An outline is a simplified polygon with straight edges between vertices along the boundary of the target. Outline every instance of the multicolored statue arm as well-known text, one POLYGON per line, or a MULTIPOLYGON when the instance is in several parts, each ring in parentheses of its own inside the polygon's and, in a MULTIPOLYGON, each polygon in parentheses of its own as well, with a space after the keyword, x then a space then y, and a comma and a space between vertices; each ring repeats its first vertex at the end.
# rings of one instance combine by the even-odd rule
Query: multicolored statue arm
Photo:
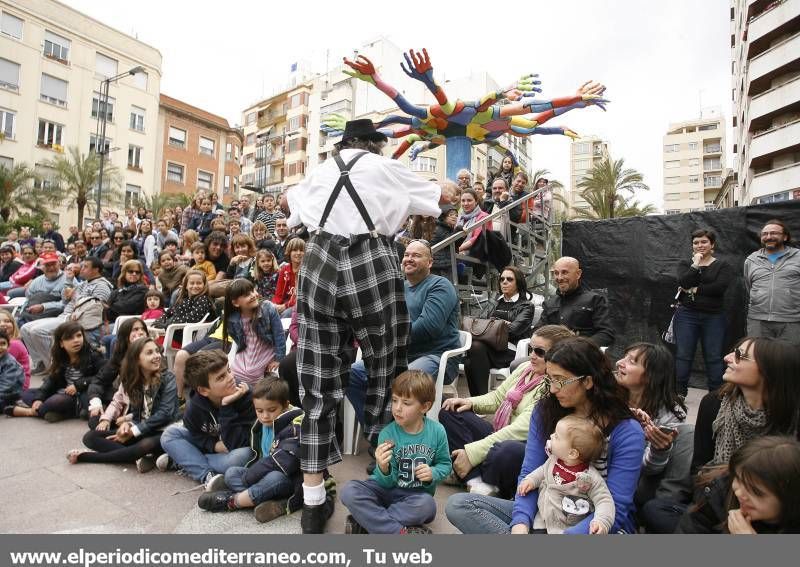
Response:
POLYGON ((394 88, 389 85, 382 80, 371 61, 363 55, 359 55, 354 62, 344 57, 343 62, 352 69, 353 71, 343 70, 344 73, 350 76, 369 83, 375 86, 394 101, 400 109, 410 115, 420 118, 425 118, 427 114, 426 108, 413 105, 394 88))
POLYGON ((409 153, 409 157, 410 161, 414 161, 418 155, 422 152, 435 148, 441 145, 440 143, 430 142, 425 143, 416 143, 411 149, 409 153))
POLYGON ((347 119, 342 114, 332 113, 323 117, 321 121, 320 130, 330 137, 340 137, 343 133, 347 119))
POLYGON ((538 74, 524 74, 514 83, 500 90, 491 92, 484 96, 477 104, 477 112, 483 112, 500 100, 505 99, 516 101, 523 97, 533 97, 537 93, 541 93, 541 89, 538 85, 542 84, 538 78, 538 74))
POLYGON ((401 67, 406 75, 423 83, 434 96, 444 112, 448 114, 452 112, 453 104, 449 102, 446 95, 440 85, 437 84, 433 75, 433 68, 427 50, 423 47, 422 54, 418 53, 411 49, 408 53, 404 53, 406 64, 401 63, 401 67))

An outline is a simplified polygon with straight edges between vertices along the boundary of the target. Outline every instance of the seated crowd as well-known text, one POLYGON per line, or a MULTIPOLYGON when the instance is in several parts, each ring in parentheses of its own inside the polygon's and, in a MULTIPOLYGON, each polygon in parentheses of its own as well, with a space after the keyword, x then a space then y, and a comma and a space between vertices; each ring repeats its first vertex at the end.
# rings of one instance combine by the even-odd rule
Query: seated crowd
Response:
MULTIPOLYGON (((761 232, 762 249, 747 257, 744 279, 751 296, 747 335, 723 358, 719 327, 724 318, 721 299, 732 278, 730 266, 713 257, 716 235, 705 229, 691 234, 692 258, 678 267, 679 305, 673 321, 677 355, 664 345, 641 341, 626 346, 616 364, 604 352, 616 340, 605 296, 586 287, 578 259, 563 257, 552 266, 556 293, 545 300, 538 318, 522 270, 510 264, 500 271, 498 294, 485 303, 479 318, 505 321, 509 344, 498 345, 472 328, 472 345, 451 357, 463 344, 459 301, 447 251, 434 253, 430 246, 461 230, 464 236, 458 252, 468 254, 489 224, 470 228, 495 209, 524 196, 527 177, 503 166, 485 199, 483 184, 460 171, 458 196, 438 217, 410 218, 400 261, 410 322, 407 369, 391 385, 392 417, 370 449, 369 479, 340 479, 340 500, 348 509, 346 533, 426 533, 437 512, 434 495, 439 482, 465 488, 447 499, 446 518, 463 533, 800 533, 800 417, 800 305, 763 276, 766 269, 787 266, 778 285, 797 286, 799 256, 782 221, 770 220, 761 232), (685 398, 697 340, 703 345, 709 387, 692 424, 685 398), (442 385, 454 384, 463 371, 470 397, 441 398, 442 385), (506 378, 493 387, 498 368, 506 378)), ((111 213, 82 232, 73 226, 66 240, 45 221, 40 239, 24 228, 0 244, 0 404, 8 417, 39 417, 51 423, 78 417, 89 420, 83 446, 66 454, 70 463, 135 463, 139 472, 178 470, 204 487, 197 506, 211 513, 253 508, 256 520, 263 523, 303 507, 303 480, 298 451, 303 413, 294 346, 297 341, 297 280, 304 260, 306 231, 287 229, 286 213, 269 194, 252 205, 246 196, 227 209, 201 191, 187 208, 167 209, 155 223, 150 210, 111 213), (182 340, 186 324, 208 323, 201 338, 182 340), (30 387, 31 374, 44 376, 39 388, 30 387)), ((371 381, 357 341, 351 341, 340 359, 351 370, 344 394, 362 427, 371 381)), ((543 203, 519 206, 512 222, 534 222, 546 215, 543 203)), ((324 471, 326 497, 332 508, 337 492, 333 477, 324 471)))

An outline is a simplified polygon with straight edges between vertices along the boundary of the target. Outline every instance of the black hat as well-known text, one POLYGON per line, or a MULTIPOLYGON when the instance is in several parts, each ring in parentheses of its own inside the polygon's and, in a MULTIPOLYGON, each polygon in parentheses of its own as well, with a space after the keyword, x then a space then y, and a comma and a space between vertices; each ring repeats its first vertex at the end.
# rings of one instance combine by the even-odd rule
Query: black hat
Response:
POLYGON ((445 215, 454 210, 458 210, 451 204, 445 204, 440 206, 440 216, 445 215))
POLYGON ((375 130, 373 122, 369 119, 359 119, 346 122, 344 132, 341 139, 342 142, 355 138, 384 142, 388 141, 387 136, 375 130))

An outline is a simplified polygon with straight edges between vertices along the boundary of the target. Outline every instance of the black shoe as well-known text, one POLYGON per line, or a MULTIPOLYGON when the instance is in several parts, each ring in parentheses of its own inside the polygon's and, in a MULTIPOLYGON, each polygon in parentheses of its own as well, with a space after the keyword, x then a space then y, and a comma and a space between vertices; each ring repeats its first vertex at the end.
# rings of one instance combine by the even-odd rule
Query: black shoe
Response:
POLYGON ((10 405, 3 408, 3 413, 9 417, 14 417, 14 410, 16 406, 12 405, 10 405))
POLYGON ((348 515, 346 519, 345 526, 345 534, 353 535, 368 534, 369 532, 364 528, 354 519, 352 515, 348 515))
POLYGON ((229 511, 233 509, 229 504, 235 495, 235 493, 231 491, 216 491, 214 492, 205 492, 201 494, 198 500, 198 508, 212 512, 218 512, 229 511))
POLYGON ((302 511, 301 522, 302 534, 323 534, 326 522, 329 516, 325 514, 327 502, 319 505, 308 505, 304 503, 302 511))
POLYGON ((376 467, 376 460, 372 459, 368 465, 366 467, 366 471, 367 475, 372 475, 376 467))
POLYGON ((50 423, 54 423, 62 421, 68 418, 65 415, 57 412, 52 411, 44 414, 43 419, 50 423))

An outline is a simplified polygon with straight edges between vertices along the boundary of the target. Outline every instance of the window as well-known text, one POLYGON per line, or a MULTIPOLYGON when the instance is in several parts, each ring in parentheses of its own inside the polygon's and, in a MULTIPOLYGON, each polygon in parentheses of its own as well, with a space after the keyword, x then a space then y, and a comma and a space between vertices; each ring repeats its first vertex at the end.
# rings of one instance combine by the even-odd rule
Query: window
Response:
POLYGON ((421 156, 414 160, 411 164, 411 169, 414 171, 436 173, 436 168, 437 162, 436 158, 421 156))
MULTIPOLYGON (((91 134, 90 139, 89 151, 99 153, 99 137, 91 134)), ((110 138, 106 137, 103 144, 103 152, 107 154, 110 150, 112 140, 110 138)))
POLYGON ((255 133, 251 133, 246 136, 245 145, 254 145, 255 143, 255 133))
POLYGON ((238 188, 239 184, 238 182, 238 178, 234 177, 233 180, 233 191, 234 195, 237 195, 238 193, 238 188))
POLYGON ((680 200, 680 193, 666 193, 664 196, 665 201, 673 201, 680 200))
POLYGON ((20 40, 22 39, 23 25, 23 20, 7 12, 3 12, 0 16, 0 31, 4 34, 20 40))
POLYGON ((213 185, 213 174, 209 172, 198 170, 197 185, 197 189, 211 190, 213 185))
POLYGON ((699 166, 699 158, 693 158, 688 160, 688 166, 692 167, 696 167, 699 166))
POLYGON ((103 103, 101 101, 101 94, 95 93, 92 102, 91 116, 96 119, 100 118, 105 113, 105 120, 113 123, 113 114, 115 102, 114 98, 108 96, 107 102, 103 103))
POLYGON ((704 170, 717 170, 721 169, 721 162, 720 158, 707 158, 703 160, 703 164, 704 170))
POLYGON ((698 131, 703 131, 716 130, 718 127, 718 123, 713 123, 715 124, 703 125, 702 125, 698 127, 698 131))
POLYGON ((199 149, 200 153, 212 156, 214 155, 214 150, 215 144, 214 140, 200 136, 200 140, 199 149))
POLYGON ((688 179, 688 182, 691 183, 698 183, 699 181, 699 176, 697 175, 690 175, 688 179))
POLYGON ((287 169, 286 176, 300 175, 304 174, 305 170, 305 162, 301 161, 297 161, 299 162, 294 162, 287 165, 287 169))
POLYGON ((681 212, 680 209, 666 209, 665 212, 665 214, 678 214, 681 212))
POLYGON ((690 192, 689 195, 689 199, 695 200, 696 199, 700 199, 701 197, 701 193, 699 192, 690 192))
POLYGON ((673 144, 669 145, 665 145, 664 148, 664 152, 667 153, 676 152, 680 151, 680 144, 673 144))
POLYGON ((247 173, 242 176, 242 183, 245 185, 253 185, 254 183, 254 173, 247 173))
POLYGON ((591 151, 591 144, 586 142, 582 142, 574 144, 574 153, 577 155, 589 154, 591 151))
POLYGON ((232 148, 232 144, 230 143, 226 143, 226 160, 230 161, 233 157, 232 148))
POLYGON ((142 187, 130 184, 126 184, 125 195, 125 208, 129 208, 137 205, 139 201, 141 194, 141 188, 142 187))
POLYGON ((305 151, 307 144, 307 138, 295 138, 287 141, 286 153, 290 153, 298 151, 305 151))
POLYGON ((116 60, 97 52, 96 57, 95 71, 98 74, 109 78, 118 74, 118 63, 116 60))
POLYGON ((38 177, 34 182, 34 186, 38 189, 49 189, 54 187, 53 181, 54 173, 53 169, 36 163, 34 170, 38 177))
POLYGON ((167 180, 176 183, 184 184, 184 167, 181 165, 169 162, 167 164, 167 180))
POLYGON ((12 158, 5 156, 0 156, 0 167, 4 167, 10 171, 13 167, 13 158, 12 158))
POLYGON ((244 156, 244 165, 248 167, 252 167, 254 164, 254 157, 255 157, 253 153, 249 153, 244 156))
POLYGON ((37 144, 41 146, 50 147, 62 144, 63 126, 55 123, 44 120, 40 120, 38 129, 37 144))
POLYGON ((237 144, 235 147, 234 145, 234 160, 238 162, 240 154, 240 148, 237 144))
POLYGON ((143 148, 138 146, 133 145, 129 145, 128 154, 128 167, 132 169, 141 170, 141 157, 143 148))
POLYGON ((590 161, 586 159, 581 159, 579 160, 575 160, 573 163, 574 170, 580 171, 589 169, 590 165, 590 161))
POLYGON ((308 104, 309 97, 308 93, 305 92, 301 93, 297 93, 291 96, 289 102, 289 108, 295 108, 304 105, 308 104))
POLYGON ((41 82, 40 97, 43 101, 60 106, 65 107, 67 98, 68 82, 43 73, 41 77, 41 82))
POLYGON ((137 131, 142 132, 144 131, 145 109, 136 106, 132 106, 130 116, 130 128, 137 131))
POLYGON ((673 160, 671 161, 666 161, 664 165, 665 169, 670 169, 679 168, 680 166, 680 161, 678 160, 673 160))
POLYGON ((169 145, 181 148, 184 148, 186 144, 186 131, 178 128, 173 127, 169 127, 169 145))
POLYGON ((230 191, 230 184, 231 178, 227 174, 224 178, 223 194, 228 194, 230 191))
POLYGON ((680 182, 680 177, 669 177, 665 178, 665 184, 668 185, 672 185, 679 184, 680 182))
POLYGON ((290 118, 288 122, 287 131, 292 131, 296 130, 300 128, 305 128, 307 125, 307 115, 300 115, 290 118))
POLYGON ((148 86, 148 75, 145 71, 141 71, 134 74, 132 78, 132 81, 135 86, 140 89, 146 91, 148 86))
POLYGON ((47 57, 66 64, 69 60, 69 52, 71 44, 70 40, 46 30, 45 35, 43 54, 47 57))
POLYGON ((336 113, 342 114, 341 113, 345 112, 349 113, 351 104, 349 100, 340 100, 340 101, 324 106, 320 110, 320 116, 325 117, 327 114, 336 113))
POLYGON ((245 125, 250 125, 256 122, 257 114, 255 111, 247 114, 246 113, 245 121, 245 125))
POLYGON ((698 146, 698 142, 689 142, 688 144, 689 150, 697 150, 698 146))
POLYGON ((2 132, 7 139, 15 139, 15 126, 16 114, 12 111, 0 108, 0 132, 2 132))
POLYGON ((0 59, 0 87, 15 92, 19 90, 19 79, 20 65, 11 61, 1 58, 0 59))

